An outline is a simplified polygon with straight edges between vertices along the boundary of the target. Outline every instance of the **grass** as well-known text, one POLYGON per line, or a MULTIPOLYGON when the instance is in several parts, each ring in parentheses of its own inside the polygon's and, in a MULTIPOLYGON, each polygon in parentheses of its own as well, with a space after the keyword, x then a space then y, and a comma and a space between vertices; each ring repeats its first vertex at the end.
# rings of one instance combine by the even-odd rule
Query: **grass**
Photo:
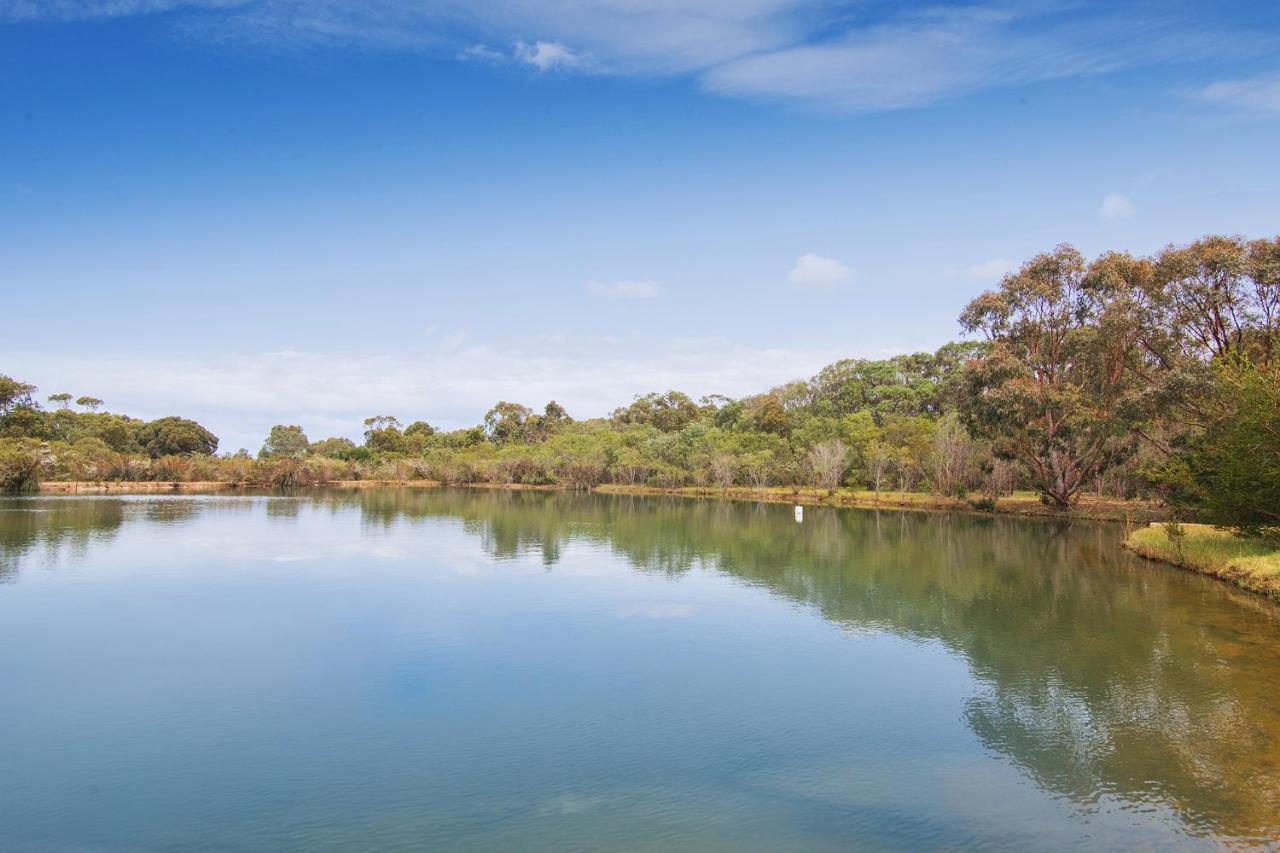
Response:
POLYGON ((1173 564, 1227 580, 1245 589, 1280 599, 1280 545, 1259 539, 1241 538, 1209 525, 1195 524, 1181 524, 1174 528, 1174 537, 1165 524, 1153 524, 1136 530, 1125 541, 1125 546, 1141 556, 1173 564), (1182 535, 1176 535, 1179 527, 1182 535))

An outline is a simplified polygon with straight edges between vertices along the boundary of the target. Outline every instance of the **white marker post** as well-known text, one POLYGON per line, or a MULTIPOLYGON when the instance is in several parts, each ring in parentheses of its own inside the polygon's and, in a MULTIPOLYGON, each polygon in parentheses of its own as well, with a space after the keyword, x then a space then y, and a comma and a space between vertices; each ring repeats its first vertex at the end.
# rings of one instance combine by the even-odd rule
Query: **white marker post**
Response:
POLYGON ((794 512, 795 520, 798 524, 803 522, 803 506, 799 505, 794 506, 794 512))

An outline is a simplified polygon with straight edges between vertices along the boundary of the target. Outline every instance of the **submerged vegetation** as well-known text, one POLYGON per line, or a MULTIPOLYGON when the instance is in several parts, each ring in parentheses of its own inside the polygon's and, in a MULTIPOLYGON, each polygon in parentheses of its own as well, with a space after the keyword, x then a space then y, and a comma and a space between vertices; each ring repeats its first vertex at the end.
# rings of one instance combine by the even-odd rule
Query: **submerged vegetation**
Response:
POLYGON ((200 424, 176 416, 146 422, 105 411, 99 399, 60 392, 39 405, 34 386, 0 376, 0 489, 29 489, 38 479, 256 482, 285 486, 337 480, 384 479, 588 488, 608 484, 669 489, 818 488, 833 496, 841 488, 931 493, 989 509, 1016 489, 1030 489, 1054 509, 1071 510, 1085 494, 1162 500, 1181 517, 1195 517, 1255 536, 1275 536, 1280 515, 1280 241, 1213 236, 1145 258, 1110 252, 1090 262, 1066 244, 1032 259, 965 308, 960 324, 979 339, 945 345, 935 352, 835 362, 812 377, 739 399, 711 396, 696 400, 676 390, 645 394, 607 417, 578 420, 553 400, 540 410, 501 400, 473 427, 449 431, 383 414, 365 419, 362 443, 338 436, 311 442, 301 425, 274 425, 256 455, 244 450, 218 456, 218 439, 200 424))

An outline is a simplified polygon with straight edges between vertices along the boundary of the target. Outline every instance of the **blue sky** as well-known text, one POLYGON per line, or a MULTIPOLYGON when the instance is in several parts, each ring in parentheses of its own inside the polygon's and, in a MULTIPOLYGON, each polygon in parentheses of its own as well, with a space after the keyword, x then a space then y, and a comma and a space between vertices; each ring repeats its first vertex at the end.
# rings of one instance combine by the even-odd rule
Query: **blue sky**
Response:
POLYGON ((10 321, 0 344, 0 370, 54 390, 104 397, 111 409, 148 417, 179 413, 199 418, 223 438, 223 448, 256 447, 272 422, 301 422, 311 436, 358 435, 360 418, 381 412, 451 427, 475 422, 499 398, 540 405, 554 396, 578 416, 599 415, 649 389, 742 395, 811 372, 834 358, 930 349, 956 336, 959 309, 1015 262, 1067 240, 1091 255, 1110 248, 1144 252, 1211 232, 1275 235, 1280 229, 1280 8, 1272 3, 1151 3, 1019 2, 963 5, 779 0, 500 0, 483 4, 378 0, 0 0, 0 286, 10 321))

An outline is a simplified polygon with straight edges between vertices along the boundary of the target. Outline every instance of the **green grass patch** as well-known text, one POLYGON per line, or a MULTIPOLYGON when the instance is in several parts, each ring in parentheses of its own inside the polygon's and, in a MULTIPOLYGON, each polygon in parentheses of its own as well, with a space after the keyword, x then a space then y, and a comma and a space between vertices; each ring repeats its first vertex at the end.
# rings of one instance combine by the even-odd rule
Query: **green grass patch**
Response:
POLYGON ((1179 524, 1183 534, 1170 537, 1167 525, 1157 523, 1135 530, 1126 541, 1126 547, 1142 556, 1191 569, 1228 580, 1243 588, 1280 598, 1280 546, 1266 540, 1237 537, 1228 532, 1208 525, 1194 524, 1179 524))

